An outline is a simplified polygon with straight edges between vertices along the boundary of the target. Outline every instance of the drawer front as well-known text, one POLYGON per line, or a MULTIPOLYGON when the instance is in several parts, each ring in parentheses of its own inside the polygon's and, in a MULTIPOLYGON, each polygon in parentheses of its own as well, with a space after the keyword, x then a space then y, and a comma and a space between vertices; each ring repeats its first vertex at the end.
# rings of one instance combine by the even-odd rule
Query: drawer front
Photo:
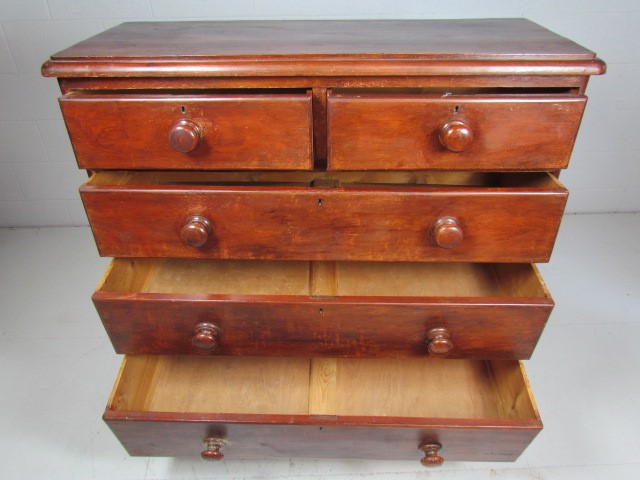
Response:
POLYGON ((580 95, 488 96, 375 95, 336 94, 328 98, 328 169, 333 170, 392 170, 421 169, 463 170, 549 170, 567 167, 587 98, 580 95))
POLYGON ((547 179, 544 188, 464 188, 358 187, 350 188, 194 186, 168 185, 157 186, 143 185, 118 186, 89 184, 81 189, 81 195, 101 256, 245 259, 432 261, 523 262, 544 262, 549 259, 567 198, 567 191, 547 179))
POLYGON ((90 96, 73 95, 59 101, 80 169, 176 169, 197 170, 254 169, 307 170, 312 169, 311 94, 266 94, 262 95, 175 96, 94 95, 90 96))
POLYGON ((197 458, 206 448, 204 440, 208 438, 221 439, 225 444, 220 450, 226 459, 254 458, 259 459, 292 458, 398 460, 415 460, 417 466, 424 454, 418 449, 422 444, 439 443, 443 447, 437 452, 445 461, 515 461, 536 436, 540 428, 532 424, 526 428, 494 425, 473 427, 465 424, 438 427, 392 426, 365 427, 357 426, 336 426, 328 422, 310 420, 312 425, 244 425, 222 419, 217 422, 191 420, 182 422, 170 421, 138 421, 132 414, 127 420, 105 417, 108 425, 130 455, 135 456, 165 456, 197 458))
POLYGON ((427 460, 466 460, 511 461, 518 457, 542 427, 524 371, 518 362, 445 361, 340 359, 336 360, 165 357, 126 357, 103 418, 130 454, 146 456, 196 456, 235 458, 355 458, 421 460, 425 455, 418 449, 425 444, 438 445, 427 460))
POLYGON ((407 299, 368 301, 361 299, 265 299, 199 298, 187 295, 117 295, 96 293, 94 303, 117 353, 132 354, 357 357, 399 358, 406 357, 489 358, 526 359, 530 357, 553 307, 548 302, 512 305, 496 299, 486 299, 484 304, 463 300, 407 299))
POLYGON ((536 269, 529 264, 434 264, 331 262, 322 263, 294 262, 115 259, 92 299, 117 352, 128 354, 335 357, 529 358, 553 307, 553 302, 536 269))

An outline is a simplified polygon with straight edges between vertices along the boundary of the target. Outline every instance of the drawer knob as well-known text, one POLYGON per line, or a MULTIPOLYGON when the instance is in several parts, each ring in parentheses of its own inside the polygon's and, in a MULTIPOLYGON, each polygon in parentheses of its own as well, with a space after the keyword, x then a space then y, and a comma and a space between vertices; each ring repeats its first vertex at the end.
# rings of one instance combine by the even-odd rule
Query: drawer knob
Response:
POLYGON ((441 217, 434 222, 433 227, 433 237, 437 245, 443 248, 448 249, 454 248, 456 246, 461 242, 464 236, 462 228, 458 220, 452 217, 441 217))
POLYGON ((217 348, 219 332, 219 328, 215 325, 211 323, 201 323, 196 326, 195 333, 192 339, 192 345, 197 349, 203 351, 211 351, 217 348))
POLYGON ((442 446, 438 443, 426 443, 419 446, 419 450, 424 453, 424 457, 420 461, 421 464, 426 467, 435 467, 443 465, 444 459, 438 453, 442 446))
POLYGON ((204 445, 205 449, 201 453, 201 458, 205 460, 214 461, 219 461, 223 459, 224 455, 221 451, 221 448, 225 446, 227 442, 218 438, 208 437, 204 439, 204 445))
POLYGON ((196 123, 190 120, 182 119, 173 125, 169 133, 168 140, 171 147, 175 150, 182 153, 188 153, 196 149, 203 135, 201 127, 196 123))
POLYGON ((439 138, 442 145, 451 152, 460 152, 465 150, 469 147, 473 140, 473 133, 470 127, 462 121, 458 120, 454 120, 444 124, 440 129, 439 138))
POLYGON ((426 339, 427 347, 430 354, 436 356, 444 356, 450 353, 453 348, 453 344, 450 338, 449 331, 443 327, 438 327, 432 329, 427 332, 426 339))
POLYGON ((197 248, 203 247, 207 242, 210 236, 212 228, 209 220, 202 216, 196 215, 188 218, 185 222, 184 226, 182 227, 180 235, 183 242, 188 245, 197 248))

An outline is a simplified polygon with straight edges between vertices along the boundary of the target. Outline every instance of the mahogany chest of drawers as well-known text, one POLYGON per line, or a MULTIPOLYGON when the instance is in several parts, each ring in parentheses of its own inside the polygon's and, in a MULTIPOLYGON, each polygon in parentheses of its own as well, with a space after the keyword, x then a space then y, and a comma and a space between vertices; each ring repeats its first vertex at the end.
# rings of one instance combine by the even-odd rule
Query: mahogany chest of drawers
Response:
POLYGON ((585 91, 589 75, 604 73, 605 65, 591 52, 522 18, 493 20, 125 23, 55 55, 43 67, 43 75, 57 77, 62 91, 60 104, 79 166, 91 175, 80 191, 100 254, 115 257, 92 298, 116 351, 126 356, 103 418, 131 455, 274 458, 279 457, 415 459, 430 467, 446 460, 515 460, 543 426, 520 361, 530 357, 554 304, 533 262, 548 262, 568 196, 556 173, 567 166, 586 102, 585 91))

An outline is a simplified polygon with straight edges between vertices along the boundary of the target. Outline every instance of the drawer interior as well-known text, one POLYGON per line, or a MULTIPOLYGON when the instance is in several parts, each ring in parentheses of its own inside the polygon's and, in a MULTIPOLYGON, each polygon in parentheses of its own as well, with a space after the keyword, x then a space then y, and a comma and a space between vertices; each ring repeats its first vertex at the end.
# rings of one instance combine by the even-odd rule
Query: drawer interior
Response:
POLYGON ((107 408, 112 411, 300 415, 417 417, 438 418, 536 420, 539 416, 523 368, 518 361, 429 360, 421 359, 330 359, 225 357, 208 358, 185 356, 126 356, 107 408))
POLYGON ((536 268, 529 264, 433 263, 420 263, 267 261, 171 259, 121 259, 114 259, 97 290, 101 292, 225 295, 268 295, 422 297, 508 297, 551 298, 536 268))
POLYGON ((363 186, 401 185, 418 187, 513 188, 533 188, 565 191, 557 178, 546 172, 503 173, 489 172, 427 172, 423 171, 389 172, 372 171, 366 172, 269 172, 263 171, 217 172, 174 172, 150 171, 146 172, 116 171, 103 171, 93 174, 86 185, 99 187, 110 186, 169 186, 186 188, 208 186, 272 186, 276 187, 287 186, 311 186, 327 188, 342 186, 352 187, 363 186))

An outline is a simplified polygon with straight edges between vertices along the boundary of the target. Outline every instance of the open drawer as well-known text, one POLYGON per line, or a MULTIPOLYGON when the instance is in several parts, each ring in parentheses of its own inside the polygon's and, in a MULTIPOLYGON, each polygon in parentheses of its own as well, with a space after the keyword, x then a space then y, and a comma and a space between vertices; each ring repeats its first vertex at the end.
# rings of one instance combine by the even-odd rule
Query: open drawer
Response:
POLYGON ((546 262, 550 256, 567 198, 567 190, 549 173, 498 174, 471 172, 366 172, 355 173, 287 172, 98 172, 81 189, 81 196, 101 255, 119 257, 175 257, 231 259, 509 262, 546 262))
POLYGON ((349 357, 387 357, 446 356, 450 358, 530 358, 554 304, 535 267, 528 264, 412 263, 240 261, 173 259, 114 259, 93 297, 93 301, 117 352, 131 354, 158 354, 349 357))
POLYGON ((516 459, 543 427, 522 366, 517 361, 335 359, 218 357, 214 358, 151 356, 126 356, 103 418, 131 455, 154 456, 202 456, 209 459, 232 458, 337 458, 414 459, 428 465, 439 465, 444 460, 511 461, 516 459))

